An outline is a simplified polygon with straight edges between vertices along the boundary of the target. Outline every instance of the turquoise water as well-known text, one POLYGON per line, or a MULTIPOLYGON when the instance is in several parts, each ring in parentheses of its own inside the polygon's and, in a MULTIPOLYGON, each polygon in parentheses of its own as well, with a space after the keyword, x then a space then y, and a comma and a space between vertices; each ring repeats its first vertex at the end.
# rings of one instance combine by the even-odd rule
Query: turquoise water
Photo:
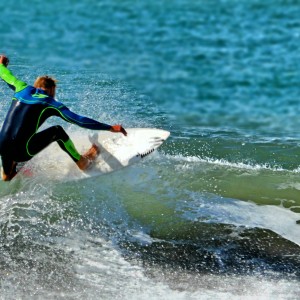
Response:
MULTIPOLYGON (((26 1, 9 1, 2 9, 0 51, 10 57, 10 69, 22 79, 32 83, 38 75, 49 74, 59 79, 57 97, 73 110, 107 123, 121 123, 126 127, 156 127, 171 131, 171 136, 159 150, 141 163, 111 174, 77 182, 59 182, 37 178, 20 178, 12 183, 0 183, 0 299, 169 299, 242 299, 246 297, 266 299, 296 299, 300 291, 300 187, 299 172, 300 108, 299 103, 300 87, 300 2, 295 0, 237 1, 233 0, 107 1, 30 1, 30 7, 26 1)), ((3 122, 12 95, 5 85, 0 84, 0 117, 3 122)), ((60 123, 69 131, 80 134, 83 130, 52 118, 48 124, 60 123)))

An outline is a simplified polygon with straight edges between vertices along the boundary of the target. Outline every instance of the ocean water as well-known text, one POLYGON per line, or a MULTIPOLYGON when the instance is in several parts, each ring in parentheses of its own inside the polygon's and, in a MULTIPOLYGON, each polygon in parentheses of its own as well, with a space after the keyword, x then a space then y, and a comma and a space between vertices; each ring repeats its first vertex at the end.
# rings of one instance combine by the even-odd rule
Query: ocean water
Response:
MULTIPOLYGON (((57 97, 72 110, 110 124, 122 123, 124 127, 154 127, 169 130, 172 135, 159 150, 140 163, 110 174, 74 182, 47 180, 41 176, 37 178, 20 178, 9 183, 0 182, 0 299, 259 299, 298 299, 300 292, 300 76, 300 2, 296 0, 200 0, 140 1, 136 0, 30 1, 15 0, 6 2, 1 9, 0 52, 9 55, 12 73, 28 82, 33 82, 38 75, 47 74, 59 79, 57 97)), ((12 95, 6 84, 0 84, 0 124, 4 119, 12 95)), ((54 118, 47 125, 60 123, 67 130, 79 135, 84 130, 54 118)))

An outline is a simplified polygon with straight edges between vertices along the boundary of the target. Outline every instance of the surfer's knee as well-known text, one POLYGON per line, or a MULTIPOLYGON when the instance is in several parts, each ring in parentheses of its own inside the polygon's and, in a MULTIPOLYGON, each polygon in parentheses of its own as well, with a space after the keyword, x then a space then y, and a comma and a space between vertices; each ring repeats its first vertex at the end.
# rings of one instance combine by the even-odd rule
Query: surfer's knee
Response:
POLYGON ((60 139, 64 141, 67 141, 69 138, 68 134, 65 131, 62 126, 58 125, 54 126, 53 127, 55 131, 55 136, 54 140, 56 140, 60 139))

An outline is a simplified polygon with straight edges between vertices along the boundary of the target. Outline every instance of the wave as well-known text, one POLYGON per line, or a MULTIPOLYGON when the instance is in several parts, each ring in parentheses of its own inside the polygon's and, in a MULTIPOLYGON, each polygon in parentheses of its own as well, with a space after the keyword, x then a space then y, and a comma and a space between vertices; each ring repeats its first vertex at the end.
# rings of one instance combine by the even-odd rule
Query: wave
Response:
POLYGON ((276 167, 265 164, 253 164, 241 162, 232 162, 221 159, 204 158, 193 156, 172 155, 166 154, 162 160, 166 160, 168 171, 165 173, 177 174, 176 178, 166 175, 168 182, 176 181, 178 185, 187 190, 194 192, 205 192, 217 195, 223 197, 253 202, 260 205, 275 205, 287 208, 295 212, 300 212, 299 189, 299 169, 289 170, 280 167, 276 167))
MULTIPOLYGON (((224 179, 222 173, 238 178, 239 170, 250 172, 250 178, 265 172, 273 174, 278 171, 266 169, 242 169, 226 165, 194 158, 167 155, 162 152, 155 152, 141 163, 107 175, 70 182, 46 181, 42 178, 25 178, 9 183, 1 193, 0 247, 2 252, 0 276, 9 273, 11 277, 6 277, 0 292, 11 294, 14 281, 21 287, 16 289, 18 295, 47 295, 51 297, 62 296, 66 290, 75 298, 88 295, 95 299, 95 292, 102 293, 104 298, 110 299, 114 289, 119 289, 118 295, 124 298, 138 297, 134 289, 125 282, 135 283, 143 290, 142 295, 172 294, 175 299, 180 296, 175 284, 176 278, 180 278, 181 283, 194 276, 193 284, 185 291, 185 295, 197 297, 201 291, 197 285, 200 281, 208 285, 217 284, 222 276, 228 277, 227 285, 234 287, 233 297, 241 292, 236 283, 247 276, 251 283, 262 274, 267 282, 278 281, 289 278, 293 288, 288 292, 293 296, 299 275, 299 243, 298 226, 295 222, 298 214, 279 206, 259 206, 249 200, 241 201, 237 198, 227 198, 216 192, 210 192, 204 188, 221 191, 220 185, 224 179), (38 285, 43 292, 37 292, 38 285)), ((206 293, 222 294, 221 289, 212 292, 209 287, 201 286, 206 293)), ((279 292, 276 285, 272 285, 272 291, 279 292)), ((253 295, 253 289, 246 290, 253 295)))

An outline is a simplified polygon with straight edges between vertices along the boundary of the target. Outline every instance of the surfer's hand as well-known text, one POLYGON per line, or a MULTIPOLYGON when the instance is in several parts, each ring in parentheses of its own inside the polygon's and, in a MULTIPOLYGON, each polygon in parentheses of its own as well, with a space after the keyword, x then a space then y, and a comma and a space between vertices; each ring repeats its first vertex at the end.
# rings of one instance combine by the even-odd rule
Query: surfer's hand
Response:
POLYGON ((120 125, 112 125, 110 131, 113 132, 120 132, 124 134, 126 137, 127 135, 127 133, 125 129, 120 125))
POLYGON ((7 58, 5 55, 0 55, 0 64, 3 64, 6 68, 9 62, 8 56, 7 58))

